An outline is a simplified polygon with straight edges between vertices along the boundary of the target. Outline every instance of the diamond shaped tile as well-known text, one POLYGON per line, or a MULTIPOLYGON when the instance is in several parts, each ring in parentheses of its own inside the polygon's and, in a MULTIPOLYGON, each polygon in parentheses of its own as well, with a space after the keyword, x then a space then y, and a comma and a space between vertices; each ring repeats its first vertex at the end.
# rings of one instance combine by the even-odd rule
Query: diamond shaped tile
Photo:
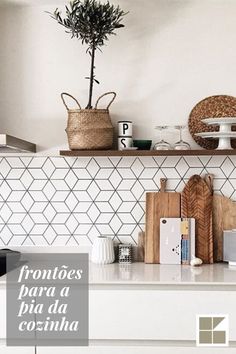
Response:
POLYGON ((117 188, 122 180, 122 178, 118 172, 116 171, 118 170, 114 170, 110 176, 109 179, 110 182, 114 188, 117 188))
POLYGON ((115 191, 108 190, 110 191, 100 191, 96 198, 96 201, 102 202, 106 202, 109 201, 112 196, 114 192, 115 191))
POLYGON ((6 178, 11 169, 10 165, 9 164, 6 160, 7 159, 2 159, 0 162, 0 175, 4 178, 6 178))
POLYGON ((25 193, 23 197, 20 202, 22 206, 23 206, 26 211, 29 211, 34 203, 34 201, 30 194, 29 193, 25 193))
POLYGON ((133 194, 129 191, 119 191, 116 193, 118 193, 120 198, 121 198, 122 201, 134 201, 136 200, 133 194))
POLYGON ((52 184, 49 180, 44 187, 42 191, 43 191, 44 194, 47 199, 48 200, 50 201, 56 192, 56 190, 53 184, 52 184))
POLYGON ((199 158, 200 157, 194 156, 185 156, 183 159, 185 160, 188 166, 194 168, 192 167, 197 167, 199 168, 203 167, 203 163, 202 162, 199 158))
POLYGON ((93 158, 88 164, 86 168, 87 172, 89 173, 92 178, 94 178, 97 173, 98 172, 100 168, 96 161, 93 158))
POLYGON ((86 213, 92 204, 92 202, 84 202, 78 201, 78 203, 74 210, 74 213, 78 213, 83 212, 81 213, 86 213))
POLYGON ((118 164, 117 165, 118 168, 129 168, 127 169, 131 168, 132 165, 135 159, 135 157, 124 157, 120 159, 118 164))
POLYGON ((49 225, 45 231, 44 233, 44 237, 50 246, 53 242, 54 242, 57 236, 57 235, 54 229, 49 225))
POLYGON ((49 158, 45 161, 45 162, 42 167, 42 169, 46 176, 49 178, 51 177, 56 168, 49 158))
POLYGON ((234 188, 233 187, 229 181, 228 182, 227 180, 221 188, 221 193, 225 196, 229 198, 231 198, 231 196, 232 196, 234 192, 234 188))
POLYGON ((9 242, 13 235, 8 226, 5 226, 1 231, 0 236, 4 244, 4 245, 8 245, 9 242))
POLYGON ((141 162, 145 168, 157 168, 157 164, 154 158, 149 156, 143 156, 139 158, 141 162))
POLYGON ((0 213, 1 217, 4 221, 5 222, 7 223, 10 218, 12 214, 12 212, 8 205, 5 202, 0 210, 0 213))
POLYGON ((136 181, 131 190, 131 191, 136 199, 138 200, 144 192, 144 188, 140 182, 141 181, 136 181))
POLYGON ((174 168, 178 163, 180 161, 181 157, 177 156, 168 156, 162 164, 161 167, 164 168, 174 168))
POLYGON ((69 171, 68 169, 56 169, 53 173, 51 177, 51 180, 64 180, 69 171))
POLYGON ((141 207, 139 203, 136 203, 136 204, 131 211, 131 213, 133 217, 137 223, 140 222, 140 221, 144 215, 144 211, 142 207, 141 207))
POLYGON ((152 179, 154 177, 158 170, 158 168, 146 168, 141 174, 139 177, 141 179, 152 179))
POLYGON ((91 224, 80 224, 76 229, 74 233, 76 235, 87 235, 89 232, 92 226, 91 224))
POLYGON ((19 214, 21 213, 16 214, 18 213, 13 213, 9 219, 8 222, 8 224, 21 224, 21 223, 24 219, 26 215, 27 214, 23 213, 19 214))
POLYGON ((120 219, 124 226, 124 224, 136 224, 136 222, 132 215, 129 213, 118 213, 118 215, 120 219))
POLYGON ((96 179, 98 180, 101 179, 105 180, 104 179, 106 180, 109 179, 110 176, 114 170, 111 168, 101 168, 96 175, 96 179))
POLYGON ((71 214, 65 213, 61 213, 59 214, 60 213, 56 214, 51 223, 54 224, 66 224, 67 221, 70 215, 71 214))
POLYGON ((20 179, 24 172, 24 169, 11 169, 8 174, 7 177, 8 180, 14 179, 12 180, 20 179))
POLYGON ((119 215, 114 215, 110 221, 109 224, 114 234, 117 234, 122 225, 122 223, 119 217, 117 216, 119 215))
POLYGON ((73 211, 78 203, 78 201, 74 195, 73 192, 70 192, 70 193, 65 200, 65 202, 70 211, 73 211))
POLYGON ((65 178, 65 181, 69 188, 72 189, 73 189, 75 185, 78 180, 77 177, 73 171, 74 170, 70 170, 67 174, 65 178))
POLYGON ((72 235, 75 231, 78 225, 78 221, 76 219, 73 215, 70 215, 65 224, 66 224, 67 229, 69 230, 72 235))
POLYGON ((28 171, 32 177, 34 179, 38 180, 47 179, 47 177, 45 173, 44 173, 42 169, 38 168, 34 168, 36 169, 28 169, 28 171))
POLYGON ((65 158, 57 157, 50 157, 51 162, 52 162, 57 169, 64 169, 69 168, 69 166, 66 159, 65 158))
POLYGON ((36 168, 41 169, 46 161, 47 158, 45 157, 35 157, 32 159, 31 160, 28 166, 30 168, 36 168))
POLYGON ((112 168, 113 166, 113 165, 108 157, 97 157, 96 160, 97 164, 98 162, 99 167, 103 169, 104 168, 112 168))
POLYGON ((13 236, 10 240, 8 244, 8 246, 12 247, 15 246, 13 247, 21 246, 24 242, 26 238, 26 235, 16 235, 18 236, 13 236))
POLYGON ((225 176, 228 178, 234 169, 234 166, 231 160, 227 157, 224 161, 220 167, 225 176))
POLYGON ((9 157, 8 156, 7 161, 11 167, 12 168, 23 168, 25 167, 22 161, 19 157, 9 157))
POLYGON ((3 181, 0 186, 0 196, 1 196, 3 200, 7 200, 7 199, 11 193, 12 192, 11 188, 10 188, 8 183, 5 181, 3 181))
POLYGON ((110 204, 114 211, 117 211, 122 202, 122 200, 119 195, 115 192, 111 197, 109 200, 109 204, 110 204))
POLYGON ((8 180, 7 183, 8 185, 11 190, 20 191, 24 191, 25 189, 24 185, 22 184, 20 180, 8 180))
POLYGON ((139 158, 136 158, 131 167, 132 172, 134 173, 137 178, 139 177, 144 170, 144 167, 139 158))
POLYGON ((33 181, 33 178, 31 174, 26 170, 25 170, 20 179, 21 183, 23 184, 26 189, 28 189, 33 181))
POLYGON ((179 175, 181 176, 185 175, 189 168, 189 166, 186 162, 184 158, 181 158, 178 162, 175 167, 178 172, 179 170, 179 175))
POLYGON ((119 208, 118 211, 118 213, 127 213, 131 212, 134 207, 136 203, 137 202, 131 201, 133 202, 122 202, 122 203, 119 208))
POLYGON ((25 234, 25 230, 23 228, 20 224, 9 224, 8 227, 12 234, 15 235, 23 235, 25 234))
POLYGON ((136 178, 134 173, 133 173, 131 169, 125 168, 121 168, 117 169, 118 172, 123 179, 134 179, 136 178))
POLYGON ((86 213, 75 213, 73 214, 79 224, 90 224, 92 223, 90 219, 88 214, 86 213))
POLYGON ((47 180, 34 180, 30 186, 29 189, 31 191, 40 191, 44 188, 47 183, 47 180))
POLYGON ((109 203, 110 202, 97 202, 96 200, 96 205, 98 209, 102 212, 114 212, 114 211, 109 203))
MULTIPOLYGON (((51 223, 51 222, 55 216, 56 214, 56 209, 51 205, 53 204, 48 203, 48 204, 43 211, 43 214, 46 218, 49 223, 51 223)), ((66 211, 68 210, 69 211, 67 208, 66 211)))
POLYGON ((125 179, 123 180, 122 180, 117 189, 118 190, 131 190, 134 185, 136 181, 137 180, 132 179, 134 180, 130 179, 125 179))
POLYGON ((146 192, 149 191, 155 191, 155 193, 158 189, 158 188, 155 182, 151 179, 140 179, 140 183, 146 192))
POLYGON ((99 216, 101 212, 95 203, 93 203, 88 210, 87 213, 89 217, 92 222, 95 222, 99 216))
POLYGON ((52 201, 55 202, 65 202, 65 201, 69 195, 71 193, 68 191, 56 191, 52 198, 52 201))
POLYGON ((86 168, 89 163, 91 160, 91 158, 89 157, 79 157, 74 161, 73 166, 73 168, 86 168))
POLYGON ((56 234, 61 235, 69 235, 70 233, 70 232, 64 224, 52 224, 52 227, 56 233, 56 234))
POLYGON ((32 229, 34 225, 34 223, 32 219, 29 215, 26 215, 24 218, 24 219, 21 223, 22 226, 25 231, 25 233, 29 234, 32 229))
POLYGON ((98 187, 101 191, 113 191, 114 189, 114 188, 110 182, 108 181, 110 180, 96 180, 96 183, 98 187))

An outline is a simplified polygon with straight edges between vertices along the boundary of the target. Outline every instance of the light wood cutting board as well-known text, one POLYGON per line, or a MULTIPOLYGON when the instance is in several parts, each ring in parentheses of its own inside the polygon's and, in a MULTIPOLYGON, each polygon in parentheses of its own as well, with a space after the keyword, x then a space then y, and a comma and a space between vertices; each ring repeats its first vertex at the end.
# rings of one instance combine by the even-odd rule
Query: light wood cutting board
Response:
POLYGON ((161 179, 161 187, 160 192, 150 192, 146 194, 146 220, 145 243, 145 263, 160 263, 160 218, 165 217, 180 217, 180 205, 181 197, 180 193, 172 192, 165 192, 167 180, 165 179, 161 179))
POLYGON ((213 209, 212 198, 212 192, 208 185, 201 176, 195 175, 190 178, 183 191, 181 197, 181 216, 187 218, 195 218, 196 226, 196 257, 201 258, 204 263, 213 263, 213 241, 212 218, 213 209))
MULTIPOLYGON (((229 230, 236 229, 236 203, 226 197, 217 194, 213 194, 213 227, 214 249, 214 261, 217 262, 223 261, 223 230, 229 230)), ((206 181, 213 193, 213 175, 206 175, 206 181)))

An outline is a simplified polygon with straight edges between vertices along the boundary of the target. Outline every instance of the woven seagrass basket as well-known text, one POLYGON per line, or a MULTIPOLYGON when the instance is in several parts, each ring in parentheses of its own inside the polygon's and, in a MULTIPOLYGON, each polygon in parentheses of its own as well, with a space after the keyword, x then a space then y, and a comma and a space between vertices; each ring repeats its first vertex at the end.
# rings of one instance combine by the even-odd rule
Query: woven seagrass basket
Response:
POLYGON ((113 92, 108 92, 98 98, 94 109, 82 109, 78 101, 74 97, 67 93, 62 93, 61 96, 63 102, 68 112, 68 121, 66 131, 68 139, 69 146, 71 150, 102 150, 111 149, 113 142, 113 128, 109 112, 109 108, 113 102, 117 94, 113 92), (106 109, 98 109, 98 103, 104 96, 112 94, 113 97, 106 109), (64 96, 68 96, 72 98, 76 103, 80 109, 69 109, 65 101, 64 96))

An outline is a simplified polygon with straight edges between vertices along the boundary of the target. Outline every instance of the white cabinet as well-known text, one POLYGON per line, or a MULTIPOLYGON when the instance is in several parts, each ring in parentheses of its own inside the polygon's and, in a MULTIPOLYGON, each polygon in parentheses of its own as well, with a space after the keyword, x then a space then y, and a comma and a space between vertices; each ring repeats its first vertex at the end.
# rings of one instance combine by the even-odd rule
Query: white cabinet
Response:
POLYGON ((129 340, 194 341, 196 337, 196 315, 201 314, 229 314, 230 328, 230 341, 236 341, 236 318, 235 295, 235 291, 214 291, 170 290, 112 290, 112 286, 110 290, 90 290, 90 316, 89 323, 91 340, 129 340))

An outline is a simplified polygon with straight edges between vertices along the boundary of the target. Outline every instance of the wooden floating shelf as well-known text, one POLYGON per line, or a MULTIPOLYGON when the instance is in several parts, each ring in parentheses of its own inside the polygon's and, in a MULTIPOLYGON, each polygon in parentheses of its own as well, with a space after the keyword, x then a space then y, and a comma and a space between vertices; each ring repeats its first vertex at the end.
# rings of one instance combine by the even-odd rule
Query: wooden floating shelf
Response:
POLYGON ((72 156, 83 157, 87 157, 89 156, 98 157, 107 156, 105 157, 114 156, 121 156, 119 157, 126 156, 199 156, 206 155, 204 156, 221 155, 236 155, 236 149, 234 150, 164 150, 160 151, 150 150, 127 150, 123 151, 115 150, 66 150, 59 151, 61 156, 67 156, 74 157, 72 156))

